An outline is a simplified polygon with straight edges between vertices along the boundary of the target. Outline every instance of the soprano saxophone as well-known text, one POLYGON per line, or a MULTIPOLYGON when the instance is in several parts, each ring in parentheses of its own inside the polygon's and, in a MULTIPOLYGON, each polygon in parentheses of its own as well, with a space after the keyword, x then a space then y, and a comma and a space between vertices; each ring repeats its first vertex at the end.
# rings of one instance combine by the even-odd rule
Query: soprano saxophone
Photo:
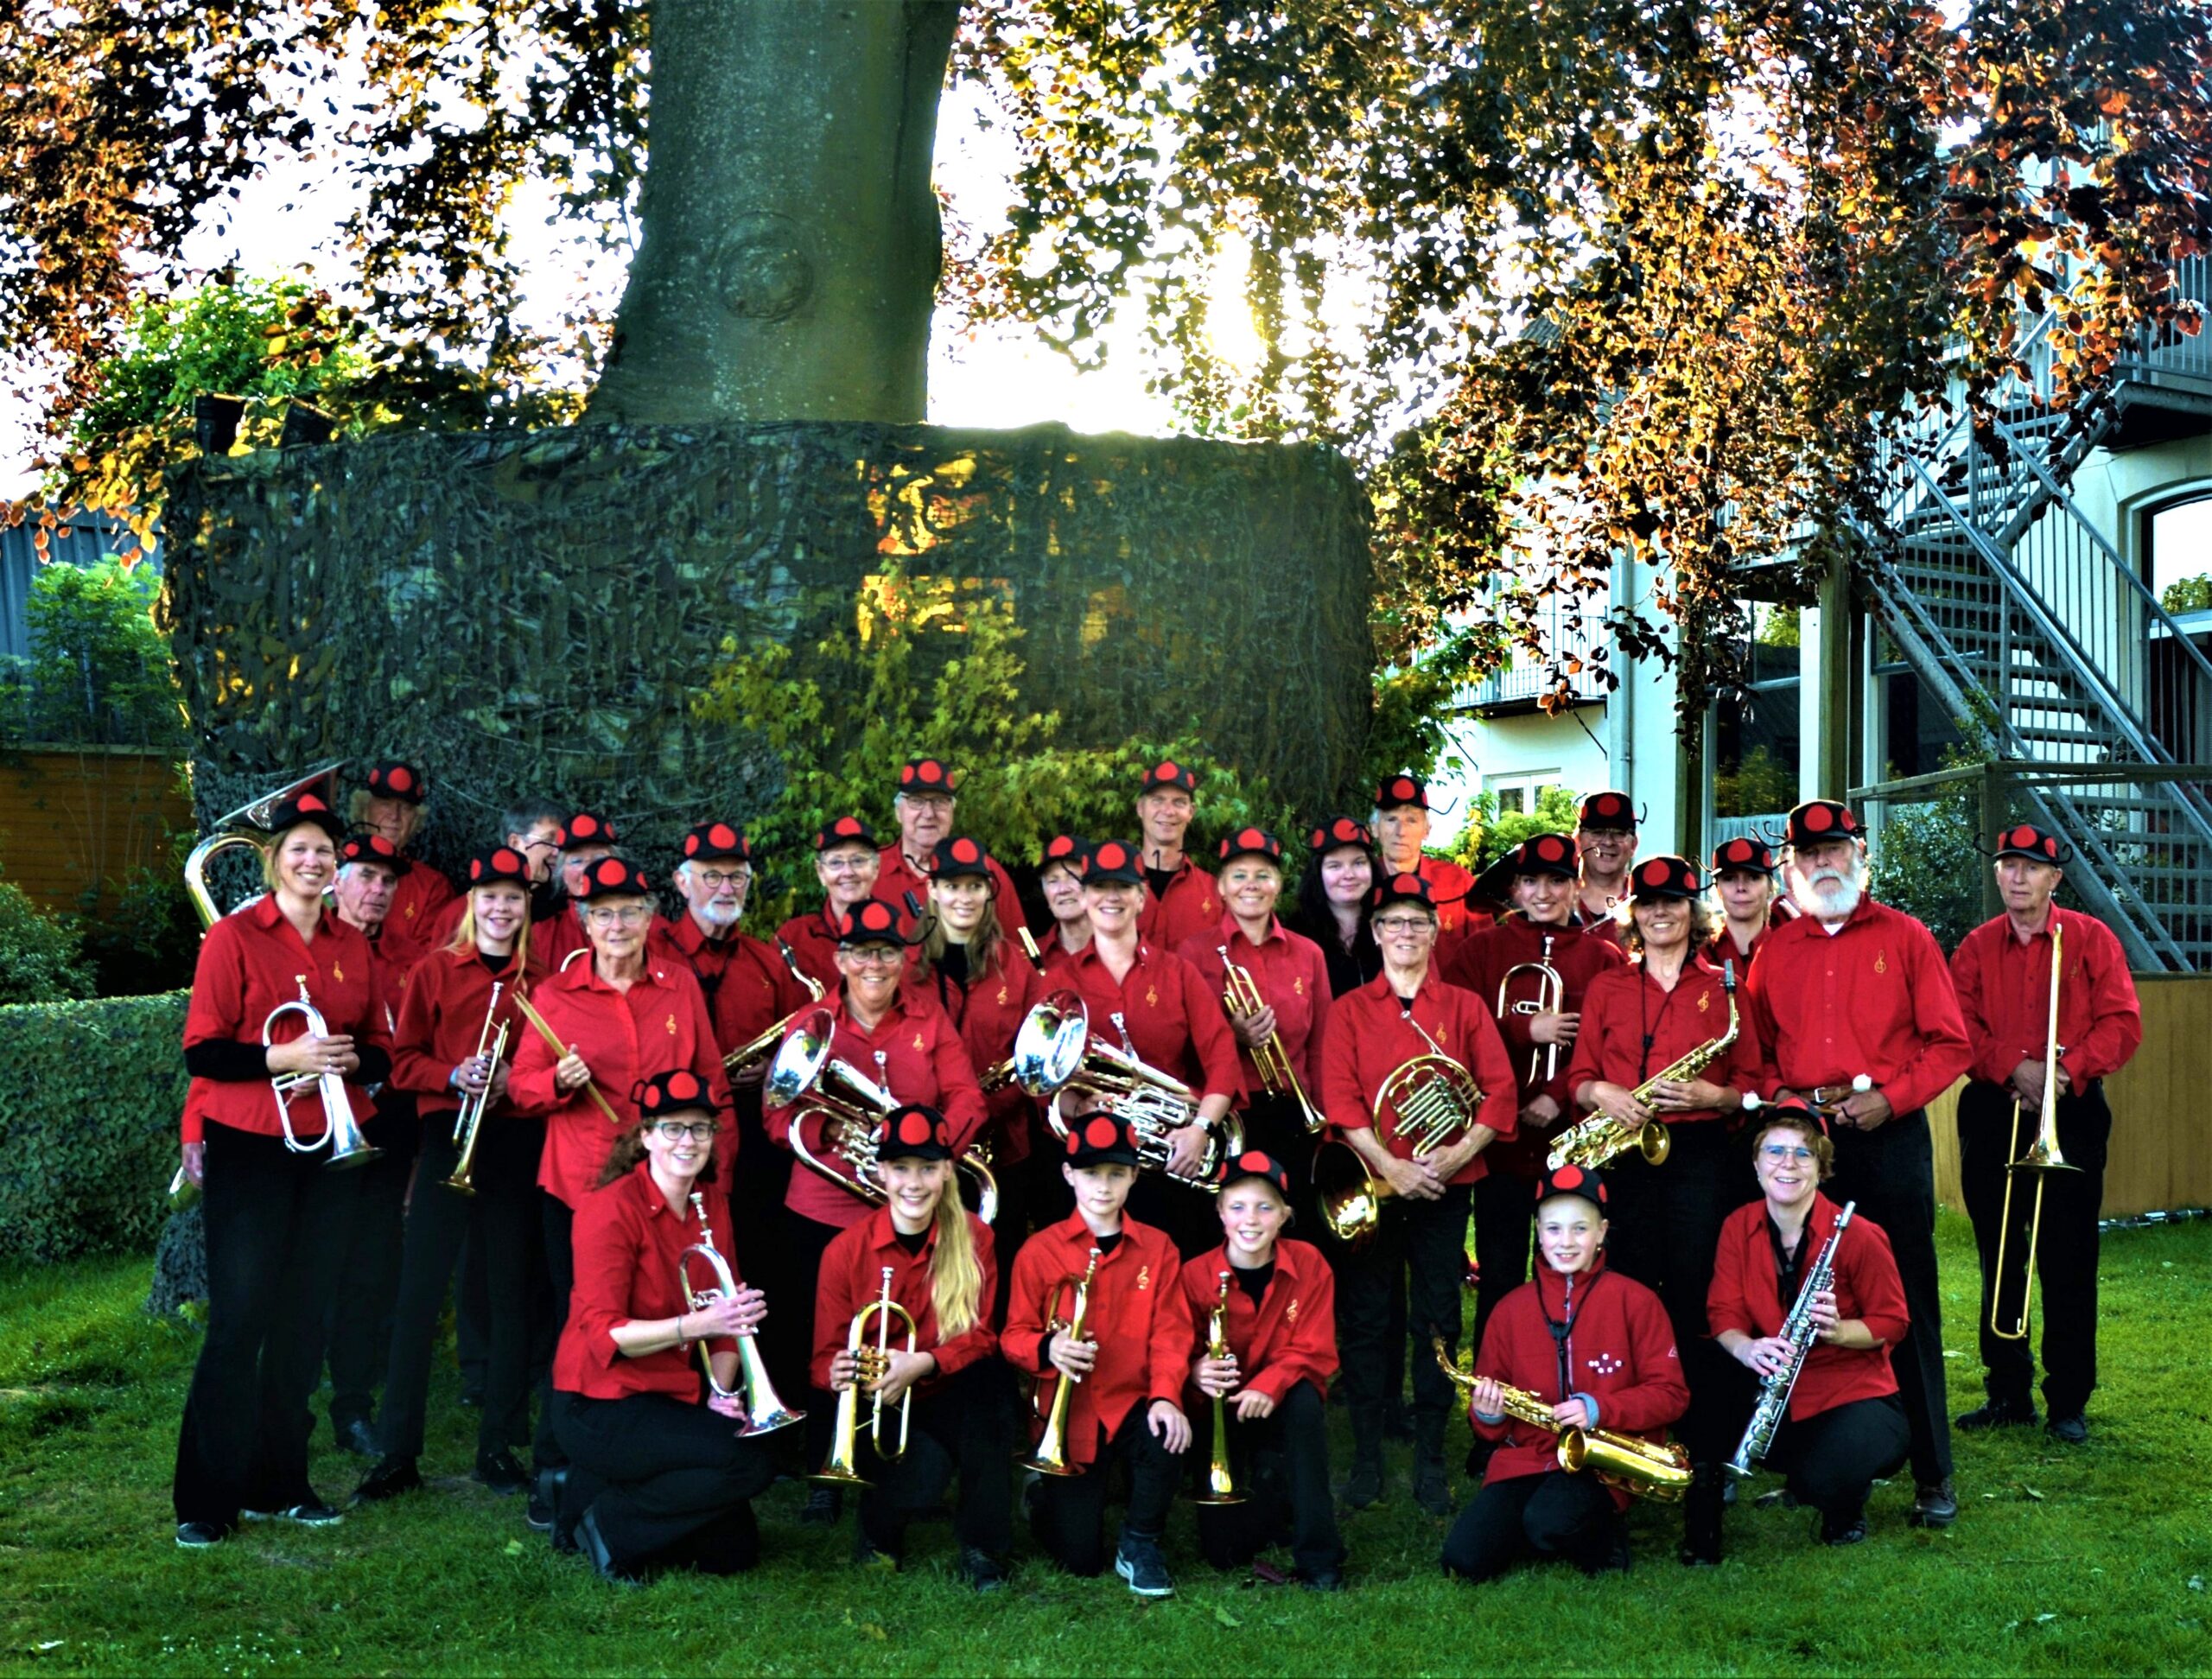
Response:
POLYGON ((1855 1200, 1842 1207, 1833 1231, 1803 1281, 1779 1333, 1792 1349, 1788 1364, 1763 1379, 1759 1398, 1737 1452, 1726 1466, 1732 1474, 1748 1478, 1768 1451, 1787 1409, 1788 1402, 1817 1334, 1811 1317, 1811 1301, 1832 1286, 1836 1248, 1855 1211, 1855 1200))

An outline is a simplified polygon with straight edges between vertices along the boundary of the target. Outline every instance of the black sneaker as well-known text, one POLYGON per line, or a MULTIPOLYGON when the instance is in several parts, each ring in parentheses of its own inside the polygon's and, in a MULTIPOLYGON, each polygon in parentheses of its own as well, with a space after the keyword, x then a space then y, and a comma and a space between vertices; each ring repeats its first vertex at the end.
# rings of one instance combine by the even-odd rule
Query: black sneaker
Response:
POLYGON ((801 1523, 809 1524, 835 1525, 842 1517, 842 1495, 838 1487, 817 1485, 810 1488, 800 1517, 801 1523))
POLYGON ((1414 1465, 1412 1495, 1416 1504, 1425 1512, 1434 1517, 1450 1517, 1453 1507, 1444 1466, 1440 1459, 1424 1459, 1414 1465))
POLYGON ((524 1491, 531 1486, 532 1478, 521 1466, 511 1453, 504 1451, 491 1454, 479 1454, 472 1478, 494 1493, 502 1496, 510 1496, 524 1491))
POLYGON ((2082 1445, 2088 1441, 2088 1434, 2085 1416, 2079 1412, 2063 1416, 2053 1415, 2046 1425, 2045 1431, 2048 1436, 2064 1445, 2082 1445))
POLYGON ((960 1548, 959 1566, 962 1576, 979 1594, 1001 1590, 1007 1584, 1006 1569, 1001 1562, 977 1548, 964 1545, 960 1548))
POLYGON ((1867 1524, 1862 1515, 1843 1523, 1832 1523, 1824 1519, 1819 1525, 1819 1537, 1821 1543, 1833 1547, 1845 1547, 1862 1542, 1870 1536, 1867 1524))
POLYGON ((1344 1502, 1348 1509, 1355 1510, 1364 1510, 1379 1502, 1382 1497, 1382 1469, 1379 1460, 1355 1462, 1344 1489, 1344 1502))
POLYGON ((350 1503, 356 1505, 382 1501, 419 1489, 423 1484, 415 1459, 404 1457, 385 1457, 378 1460, 353 1491, 350 1503))
POLYGON ((1964 1432, 1978 1432, 2012 1426, 2032 1426, 2039 1418, 2031 1401, 1993 1398, 1980 1407, 1956 1418, 1953 1426, 1964 1432))
POLYGON ((1319 1593, 1337 1593, 1344 1590, 1344 1577, 1340 1569, 1332 1568, 1301 1570, 1295 1577, 1298 1584, 1304 1589, 1319 1593))
POLYGON ((555 1549, 563 1549, 556 1532, 556 1520, 567 1471, 563 1466, 543 1466, 537 1470, 525 1508, 526 1525, 534 1531, 556 1534, 555 1549))
POLYGON ((276 1520, 312 1527, 335 1526, 343 1521, 343 1512, 311 1496, 308 1500, 293 1505, 270 1510, 241 1510, 244 1520, 254 1522, 276 1520))
POLYGON ((1946 1476, 1939 1483, 1916 1485, 1915 1504, 1907 1521, 1913 1526, 1938 1529, 1948 1528, 1957 1518, 1958 1510, 1952 1478, 1946 1476))
POLYGON ((196 1521, 179 1523, 175 1530, 175 1542, 179 1548, 192 1549, 208 1549, 219 1544, 227 1536, 229 1529, 217 1523, 196 1521))
POLYGON ((1128 1582, 1132 1593, 1156 1599, 1173 1595, 1173 1582, 1159 1544, 1156 1540, 1124 1532, 1117 1549, 1115 1570, 1128 1582))
POLYGON ((576 1548, 590 1562, 600 1577, 609 1583, 631 1587, 640 1583, 637 1578, 620 1568, 613 1560, 611 1551, 599 1529, 594 1510, 587 1509, 578 1519, 574 1530, 576 1548))

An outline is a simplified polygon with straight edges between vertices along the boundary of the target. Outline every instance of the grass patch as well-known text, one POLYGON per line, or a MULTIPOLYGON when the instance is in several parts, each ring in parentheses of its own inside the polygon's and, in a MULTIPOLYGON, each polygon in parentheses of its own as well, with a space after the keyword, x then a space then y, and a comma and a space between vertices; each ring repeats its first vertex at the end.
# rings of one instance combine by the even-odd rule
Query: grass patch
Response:
MULTIPOLYGON (((1560 1566, 1527 1570, 1477 1591, 1440 1578, 1434 1561, 1442 1529, 1411 1507, 1402 1447, 1392 1448, 1390 1503, 1346 1519, 1353 1589, 1332 1600, 1214 1574, 1197 1556, 1187 1507, 1170 1524, 1178 1597, 1140 1604, 1113 1579, 1075 1582, 1027 1560, 1007 1593, 978 1600, 952 1578, 949 1527, 918 1526, 905 1575, 859 1579, 845 1565, 852 1518, 831 1534, 796 1525, 802 1489, 782 1484, 761 1501, 765 1566, 735 1581, 670 1577, 637 1593, 614 1593, 522 1528, 520 1501, 497 1499, 466 1481, 474 1433, 442 1371, 425 1471, 435 1487, 320 1533, 256 1528, 206 1555, 175 1550, 168 1497, 175 1431, 198 1333, 142 1314, 146 1261, 86 1261, 0 1275, 0 1672, 1172 1674, 1253 1672, 2051 1673, 2204 1671, 2212 1663, 2205 1582, 2212 1578, 2212 1470, 2203 1451, 2212 1406, 2212 1220, 2113 1234, 2105 1241, 2103 1371, 2089 1447, 2069 1453, 2030 1430, 1959 1441, 1960 1523, 1943 1535, 1907 1530, 1908 1483, 1877 1489, 1870 1543, 1835 1553, 1815 1543, 1809 1512, 1732 1511, 1726 1565, 1694 1573, 1673 1561, 1674 1516, 1639 1507, 1635 1573, 1593 1585, 1560 1566)), ((1954 1411, 1978 1401, 1974 1262, 1965 1221, 1944 1214, 1940 1231, 1954 1411)), ((341 1498, 359 1472, 318 1423, 317 1488, 341 1498)))

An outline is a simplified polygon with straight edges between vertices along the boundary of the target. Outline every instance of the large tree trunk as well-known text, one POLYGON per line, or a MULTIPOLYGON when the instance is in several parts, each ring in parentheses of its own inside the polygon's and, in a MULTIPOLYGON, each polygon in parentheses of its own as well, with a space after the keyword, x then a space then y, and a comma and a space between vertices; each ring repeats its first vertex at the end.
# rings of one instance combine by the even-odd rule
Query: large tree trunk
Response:
POLYGON ((958 0, 658 0, 652 6, 650 159, 640 205, 645 232, 620 305, 613 357, 590 407, 592 417, 645 422, 811 419, 917 423, 924 420, 929 327, 941 259, 941 231, 931 178, 936 116, 959 10, 958 0))

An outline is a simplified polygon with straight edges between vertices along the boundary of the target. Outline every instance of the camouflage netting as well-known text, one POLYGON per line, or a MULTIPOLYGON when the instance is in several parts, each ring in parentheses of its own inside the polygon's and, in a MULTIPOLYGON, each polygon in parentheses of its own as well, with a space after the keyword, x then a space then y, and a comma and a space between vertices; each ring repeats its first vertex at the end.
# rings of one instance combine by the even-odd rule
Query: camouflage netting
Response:
POLYGON ((695 722, 688 710, 727 637, 804 646, 853 616, 865 580, 898 555, 911 576, 984 580, 1014 602, 1033 706, 1062 711, 1071 744, 1109 746, 1137 733, 1168 738, 1201 719, 1210 743, 1304 811, 1331 808, 1358 782, 1372 669, 1366 501, 1346 461, 1321 448, 1077 436, 1056 425, 1010 433, 811 423, 760 427, 603 427, 507 436, 398 433, 340 446, 194 462, 173 476, 165 517, 168 607, 196 738, 196 798, 203 824, 315 760, 395 754, 420 759, 438 789, 423 849, 448 862, 486 835, 493 811, 528 792, 606 809, 648 850, 668 848, 700 809, 757 810, 777 787, 778 768, 758 744, 695 722))

